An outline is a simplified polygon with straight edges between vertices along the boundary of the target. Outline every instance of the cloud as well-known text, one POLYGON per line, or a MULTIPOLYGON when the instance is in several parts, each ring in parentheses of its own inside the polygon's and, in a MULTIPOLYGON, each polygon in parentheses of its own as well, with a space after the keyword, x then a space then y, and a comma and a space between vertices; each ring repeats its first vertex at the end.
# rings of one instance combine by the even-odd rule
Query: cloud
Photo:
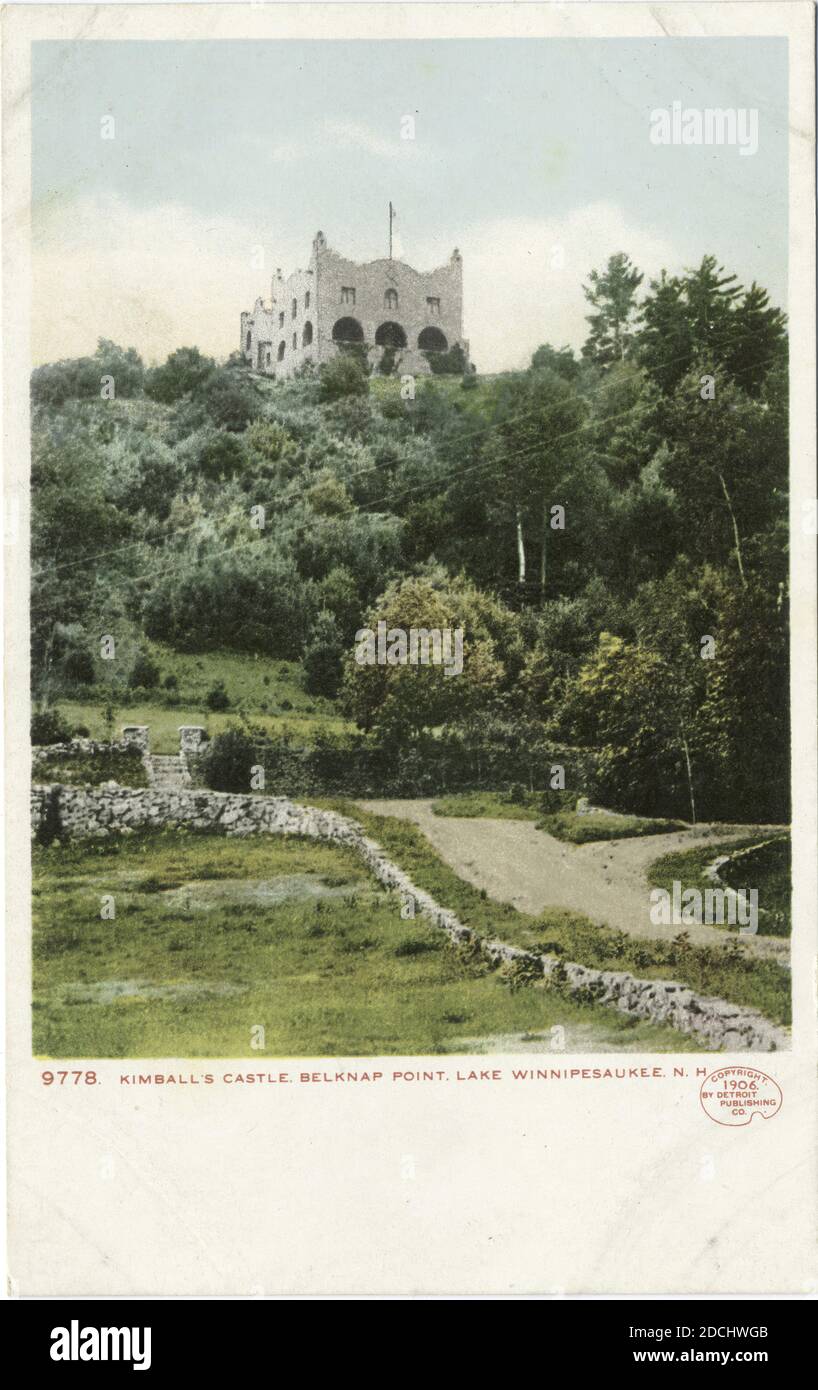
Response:
MULTIPOLYGON (((534 348, 546 341, 557 347, 567 343, 579 350, 587 335, 589 307, 581 289, 591 269, 602 267, 613 253, 625 250, 645 276, 644 285, 664 267, 674 271, 696 259, 655 232, 628 218, 620 208, 600 201, 558 219, 512 218, 492 220, 466 230, 456 239, 464 258, 464 332, 479 371, 494 371, 527 366, 534 348)), ((454 245, 437 238, 434 247, 429 246, 418 269, 444 262, 454 245)))
MULTIPOLYGON (((279 264, 286 273, 304 263, 310 242, 305 228, 293 228, 288 239, 276 234, 274 248, 269 229, 224 216, 206 217, 174 204, 140 211, 113 197, 81 198, 35 208, 33 255, 34 286, 32 344, 35 363, 92 352, 100 336, 137 348, 146 360, 161 360, 176 347, 195 344, 208 353, 223 357, 239 346, 239 312, 269 293, 270 278, 279 264)), ((600 202, 562 218, 489 220, 448 236, 408 246, 405 259, 421 271, 446 263, 456 243, 464 256, 464 329, 479 371, 495 371, 527 365, 533 350, 543 341, 580 347, 587 331, 582 283, 616 251, 625 250, 648 279, 664 266, 673 270, 697 260, 695 250, 680 251, 656 233, 630 220, 618 207, 600 202)), ((336 250, 345 251, 340 236, 336 250)))

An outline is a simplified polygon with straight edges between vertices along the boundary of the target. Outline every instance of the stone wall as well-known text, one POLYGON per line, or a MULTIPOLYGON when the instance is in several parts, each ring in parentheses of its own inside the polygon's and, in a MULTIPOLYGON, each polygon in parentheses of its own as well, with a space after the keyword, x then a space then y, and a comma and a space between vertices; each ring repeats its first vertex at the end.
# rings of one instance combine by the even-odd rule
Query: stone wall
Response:
POLYGON ((565 962, 555 955, 537 955, 501 942, 482 938, 412 882, 409 875, 392 862, 356 821, 338 814, 294 803, 283 797, 263 797, 206 791, 138 790, 119 787, 77 788, 56 785, 32 787, 32 834, 60 839, 104 836, 141 829, 180 826, 241 836, 263 833, 303 835, 351 847, 384 888, 412 896, 416 909, 455 944, 472 945, 494 964, 517 963, 557 983, 573 996, 610 1006, 629 1016, 670 1026, 696 1037, 707 1050, 772 1051, 790 1047, 788 1034, 754 1010, 699 995, 677 981, 640 980, 628 972, 605 971, 565 962))

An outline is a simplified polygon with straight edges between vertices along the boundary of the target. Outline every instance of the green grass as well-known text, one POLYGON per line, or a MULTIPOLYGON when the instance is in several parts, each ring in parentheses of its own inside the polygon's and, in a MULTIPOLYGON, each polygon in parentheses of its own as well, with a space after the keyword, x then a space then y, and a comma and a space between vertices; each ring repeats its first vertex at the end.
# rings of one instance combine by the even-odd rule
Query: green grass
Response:
POLYGON ((538 827, 561 840, 576 844, 637 837, 666 833, 683 828, 683 823, 671 820, 644 818, 632 815, 591 813, 580 815, 576 811, 563 810, 538 819, 538 827))
POLYGON ((349 849, 286 837, 237 838, 165 832, 34 850, 33 1035, 35 1055, 46 1057, 253 1057, 251 1029, 264 1026, 266 1056, 362 1056, 480 1051, 488 1039, 524 1034, 547 1038, 557 1024, 587 1040, 582 1050, 694 1051, 694 1042, 669 1029, 635 1021, 598 1006, 575 1003, 542 986, 512 988, 510 979, 450 947, 445 937, 422 919, 401 920, 399 899, 378 888, 349 849), (100 902, 104 894, 114 895, 116 918, 101 920, 100 902))
POLYGON ((435 815, 442 817, 491 818, 526 820, 537 820, 543 815, 539 803, 540 793, 527 793, 524 801, 510 801, 505 793, 475 791, 444 796, 434 802, 431 809, 435 815))
MULTIPOLYGON (((497 903, 463 880, 440 859, 418 827, 394 817, 378 817, 347 801, 323 801, 316 803, 354 817, 410 875, 417 886, 425 889, 482 936, 494 937, 530 949, 554 952, 568 960, 596 968, 630 971, 642 978, 675 979, 700 993, 756 1008, 776 1023, 789 1023, 791 1004, 790 973, 777 962, 750 954, 747 947, 734 935, 715 946, 691 946, 681 930, 674 942, 632 936, 593 922, 580 914, 553 908, 537 917, 520 912, 510 905, 497 903)), ((716 856, 719 846, 707 848, 705 863, 716 856)))
MULTIPOLYGON (((679 882, 683 889, 693 888, 703 892, 714 887, 712 881, 704 877, 703 870, 722 854, 735 854, 739 851, 748 851, 731 864, 723 866, 719 871, 721 879, 735 888, 756 888, 758 892, 758 935, 787 936, 791 935, 791 868, 789 835, 782 835, 771 841, 757 834, 743 839, 716 843, 682 852, 671 853, 659 858, 648 867, 649 883, 672 892, 673 882, 679 882)), ((739 927, 715 923, 713 929, 736 933, 739 927)))
MULTIPOLYGON (((151 752, 163 754, 179 752, 178 727, 183 724, 203 725, 212 737, 244 714, 270 734, 278 737, 288 732, 309 743, 320 730, 338 734, 354 727, 340 716, 330 700, 304 692, 300 664, 230 652, 212 652, 198 655, 180 654, 161 644, 149 642, 146 647, 160 668, 160 683, 169 675, 175 675, 179 686, 171 693, 161 684, 155 691, 143 692, 137 697, 115 694, 116 730, 125 724, 147 724, 150 728, 151 752), (211 712, 205 704, 206 694, 218 680, 223 680, 231 706, 224 712, 211 712)), ((87 726, 92 738, 103 739, 108 736, 103 710, 111 692, 96 686, 86 699, 56 697, 56 706, 71 725, 87 726)))
POLYGON ((70 757, 44 757, 35 763, 32 774, 33 781, 41 784, 56 782, 66 785, 96 785, 111 780, 128 787, 146 787, 148 783, 146 771, 140 756, 116 750, 92 754, 80 754, 70 757))

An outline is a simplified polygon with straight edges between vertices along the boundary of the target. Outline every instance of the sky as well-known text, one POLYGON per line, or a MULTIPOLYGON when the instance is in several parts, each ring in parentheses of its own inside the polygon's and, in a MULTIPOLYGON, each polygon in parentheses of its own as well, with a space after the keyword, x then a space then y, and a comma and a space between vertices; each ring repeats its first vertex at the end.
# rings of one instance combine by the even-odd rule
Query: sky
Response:
POLYGON ((38 42, 33 45, 32 160, 33 358, 36 363, 92 352, 100 336, 136 348, 151 362, 186 344, 222 358, 239 346, 239 312, 269 292, 270 276, 305 266, 318 228, 339 253, 363 261, 387 254, 388 201, 392 200, 402 258, 421 271, 443 264, 457 245, 464 262, 464 333, 479 371, 524 367, 540 342, 580 347, 587 331, 582 283, 615 252, 626 251, 646 277, 683 270, 710 252, 745 284, 757 279, 786 308, 787 188, 787 56, 786 39, 698 39, 363 41, 38 42), (757 109, 759 151, 746 157, 734 146, 657 146, 650 141, 650 114, 675 102, 703 107, 757 109), (414 139, 403 139, 407 115, 414 117, 414 139))

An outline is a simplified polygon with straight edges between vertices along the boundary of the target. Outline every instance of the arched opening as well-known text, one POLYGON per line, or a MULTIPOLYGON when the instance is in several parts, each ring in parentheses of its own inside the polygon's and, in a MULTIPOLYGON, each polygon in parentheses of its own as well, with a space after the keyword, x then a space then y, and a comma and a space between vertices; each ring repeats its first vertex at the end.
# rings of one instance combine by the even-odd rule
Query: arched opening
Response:
POLYGON ((313 340, 313 327, 311 322, 307 321, 304 326, 302 333, 302 347, 306 347, 312 344, 313 340))
POLYGON ((398 309, 398 293, 394 288, 390 288, 385 291, 384 298, 384 309, 392 311, 398 309))
POLYGON ((427 327, 422 330, 418 338, 418 347, 420 350, 436 352, 444 352, 448 350, 448 342, 441 330, 435 327, 427 327))
POLYGON ((284 358, 286 347, 285 341, 283 339, 279 344, 277 352, 277 360, 281 362, 284 358))
POLYGON ((399 324, 389 321, 380 325, 375 334, 375 343, 379 346, 391 348, 405 348, 407 344, 406 334, 399 324))
POLYGON ((251 348, 252 336, 251 331, 248 330, 246 336, 246 342, 245 346, 247 351, 249 352, 251 348))
POLYGON ((332 337, 334 342, 364 342, 363 328, 358 321, 350 317, 344 317, 335 322, 332 332, 332 337))

